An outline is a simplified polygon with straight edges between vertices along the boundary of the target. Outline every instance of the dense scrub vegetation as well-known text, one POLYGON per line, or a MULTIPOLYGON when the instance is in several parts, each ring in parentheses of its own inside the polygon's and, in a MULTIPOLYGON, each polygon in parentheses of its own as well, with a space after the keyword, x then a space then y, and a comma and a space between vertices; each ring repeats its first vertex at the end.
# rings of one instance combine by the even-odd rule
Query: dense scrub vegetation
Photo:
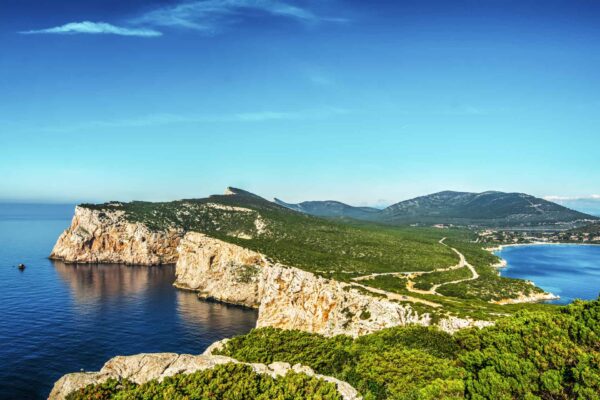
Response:
POLYGON ((113 378, 102 384, 88 386, 67 396, 67 400, 144 400, 148 399, 163 400, 269 400, 277 399, 284 400, 340 400, 335 384, 304 374, 292 372, 276 379, 268 375, 255 373, 248 365, 230 363, 216 366, 215 368, 190 374, 180 374, 166 378, 161 382, 155 380, 139 385, 126 380, 118 381, 113 378))
POLYGON ((600 400, 600 300, 589 302, 578 301, 566 307, 555 307, 557 312, 535 311, 520 311, 516 315, 498 320, 497 325, 483 329, 467 329, 452 336, 431 328, 419 327, 391 328, 353 340, 344 336, 329 338, 296 331, 283 331, 269 328, 256 330, 228 342, 222 353, 244 361, 255 362, 284 361, 309 365, 320 373, 335 376, 352 384, 368 399, 445 399, 458 398, 481 399, 582 399, 600 400))
POLYGON ((434 272, 426 274, 421 275, 417 277, 413 280, 415 288, 423 290, 427 290, 431 289, 433 285, 459 280, 472 278, 472 274, 470 270, 466 267, 446 271, 434 272))

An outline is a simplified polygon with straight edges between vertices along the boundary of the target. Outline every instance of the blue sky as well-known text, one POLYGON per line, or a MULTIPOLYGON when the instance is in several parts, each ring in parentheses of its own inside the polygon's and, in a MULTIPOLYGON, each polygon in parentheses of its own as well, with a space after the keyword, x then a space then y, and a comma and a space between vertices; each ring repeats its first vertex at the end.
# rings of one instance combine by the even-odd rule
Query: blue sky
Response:
POLYGON ((0 199, 38 201, 160 200, 197 197, 219 192, 229 185, 292 201, 311 199, 337 199, 354 204, 384 204, 440 190, 516 191, 595 204, 600 192, 600 3, 592 0, 344 1, 205 0, 201 1, 3 0, 0 24, 0 199))

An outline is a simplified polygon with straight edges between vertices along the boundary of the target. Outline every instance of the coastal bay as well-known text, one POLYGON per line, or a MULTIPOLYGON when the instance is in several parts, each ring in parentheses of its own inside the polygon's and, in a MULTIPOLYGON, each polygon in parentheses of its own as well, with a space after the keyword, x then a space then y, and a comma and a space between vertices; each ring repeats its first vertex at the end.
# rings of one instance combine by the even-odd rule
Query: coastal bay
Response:
POLYGON ((505 246, 494 253, 506 261, 506 266, 499 270, 502 276, 532 281, 539 287, 560 297, 561 298, 549 301, 556 304, 567 304, 578 298, 586 300, 598 298, 598 284, 600 280, 600 246, 592 245, 568 244, 531 244, 529 245, 505 246))
POLYGON ((202 301, 193 293, 178 290, 172 286, 175 279, 173 266, 142 267, 118 265, 78 265, 49 261, 47 257, 60 232, 69 225, 74 207, 0 205, 0 338, 0 399, 45 399, 54 383, 63 374, 74 371, 99 369, 109 358, 123 354, 176 351, 198 354, 216 340, 247 332, 256 324, 256 311, 239 307, 202 301), (16 267, 21 262, 27 267, 22 272, 16 267))

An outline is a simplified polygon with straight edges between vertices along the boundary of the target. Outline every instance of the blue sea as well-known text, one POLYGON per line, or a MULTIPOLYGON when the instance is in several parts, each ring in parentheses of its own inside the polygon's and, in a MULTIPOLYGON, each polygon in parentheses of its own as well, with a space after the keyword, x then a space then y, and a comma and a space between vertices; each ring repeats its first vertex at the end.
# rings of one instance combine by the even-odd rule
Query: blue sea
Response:
POLYGON ((507 267, 501 270, 501 276, 531 280, 538 286, 561 297, 551 303, 565 304, 577 299, 596 299, 600 293, 600 246, 590 245, 538 245, 507 247, 496 253, 507 261, 507 267))
POLYGON ((115 265, 70 265, 46 259, 59 234, 69 225, 74 207, 70 205, 38 205, 0 204, 0 399, 46 399, 54 382, 65 373, 98 370, 110 357, 145 352, 173 352, 199 354, 213 341, 247 332, 254 327, 257 316, 256 311, 233 306, 200 301, 194 293, 177 290, 172 285, 174 278, 174 266, 138 267, 115 265), (16 266, 22 262, 27 268, 21 272, 16 266))

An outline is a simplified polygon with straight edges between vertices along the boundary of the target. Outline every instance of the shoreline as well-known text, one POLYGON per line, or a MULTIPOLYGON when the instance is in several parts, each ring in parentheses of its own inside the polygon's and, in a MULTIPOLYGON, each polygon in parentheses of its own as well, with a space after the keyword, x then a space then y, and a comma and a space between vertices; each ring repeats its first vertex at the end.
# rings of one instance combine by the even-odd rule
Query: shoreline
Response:
POLYGON ((511 247, 533 246, 546 245, 566 245, 589 246, 600 246, 600 243, 587 243, 565 242, 545 242, 535 241, 537 242, 525 243, 521 243, 503 244, 485 248, 483 249, 493 253, 498 251, 502 251, 504 248, 511 247))
MULTIPOLYGON (((550 242, 534 242, 530 243, 521 243, 498 245, 494 247, 483 248, 499 258, 499 262, 491 265, 491 267, 496 269, 499 276, 501 276, 501 270, 508 266, 507 260, 503 258, 497 253, 502 251, 505 247, 539 246, 540 245, 562 245, 569 244, 580 245, 576 243, 550 242)), ((532 281, 528 281, 534 286, 542 290, 542 293, 533 294, 528 296, 524 295, 516 299, 503 299, 494 303, 503 305, 506 304, 529 303, 539 303, 547 301, 557 300, 561 297, 545 290, 532 281)), ((588 245, 598 245, 596 244, 585 244, 588 245)))

